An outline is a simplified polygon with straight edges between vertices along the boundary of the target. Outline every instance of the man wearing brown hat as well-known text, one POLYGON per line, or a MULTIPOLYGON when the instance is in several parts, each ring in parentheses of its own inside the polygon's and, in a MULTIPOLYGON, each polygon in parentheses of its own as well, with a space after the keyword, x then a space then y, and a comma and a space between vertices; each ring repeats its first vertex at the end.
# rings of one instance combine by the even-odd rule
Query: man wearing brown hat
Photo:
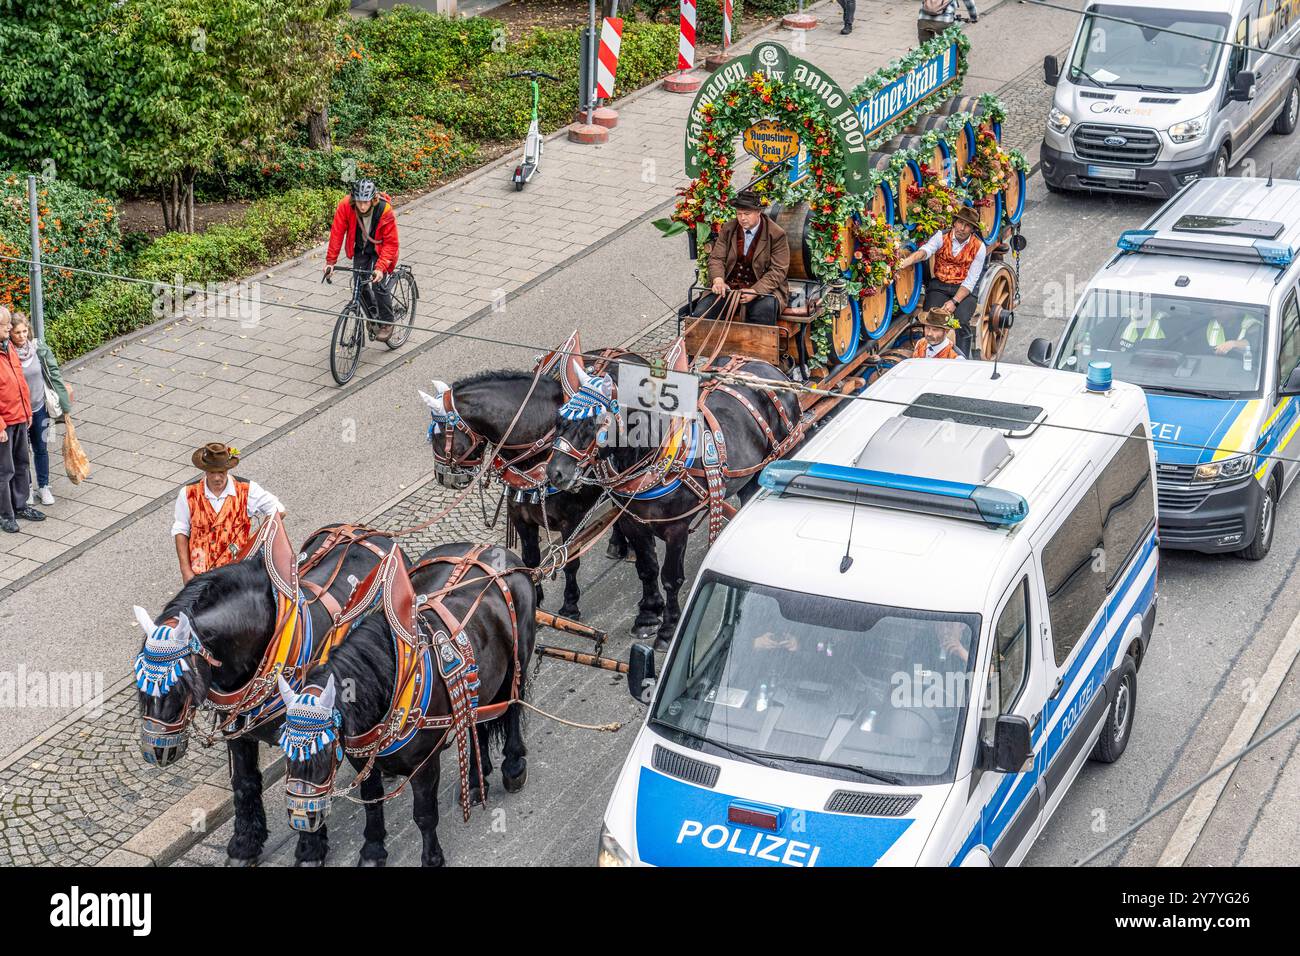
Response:
POLYGON ((741 191, 733 200, 737 218, 724 224, 713 242, 708 261, 708 274, 712 290, 697 302, 694 314, 720 318, 722 307, 718 302, 729 290, 741 290, 744 319, 757 324, 774 325, 789 299, 787 279, 790 255, 785 231, 764 213, 760 198, 751 191, 741 191))
POLYGON ((176 503, 172 530, 183 582, 187 583, 195 575, 232 562, 236 553, 248 543, 252 535, 252 518, 285 511, 280 501, 254 482, 229 474, 241 459, 238 450, 220 443, 209 443, 193 452, 192 461, 205 474, 181 488, 176 503))
POLYGON ((949 313, 941 309, 931 309, 926 311, 920 320, 925 336, 914 345, 913 358, 965 359, 965 355, 949 341, 948 333, 958 328, 957 319, 949 313))
POLYGON ((950 229, 937 231, 918 249, 899 262, 899 270, 925 260, 931 260, 930 277, 926 284, 925 308, 940 309, 957 318, 959 325, 956 335, 958 351, 969 355, 971 342, 970 324, 974 312, 976 287, 983 269, 985 258, 984 243, 978 232, 981 225, 977 211, 970 207, 962 207, 957 213, 950 229))

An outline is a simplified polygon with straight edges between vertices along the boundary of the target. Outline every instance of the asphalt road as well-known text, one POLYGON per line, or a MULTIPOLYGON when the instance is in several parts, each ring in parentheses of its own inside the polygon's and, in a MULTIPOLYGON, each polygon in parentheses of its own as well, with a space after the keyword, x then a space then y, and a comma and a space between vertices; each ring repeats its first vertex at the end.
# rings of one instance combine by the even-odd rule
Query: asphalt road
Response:
MULTIPOLYGON (((1209 767, 1242 708, 1242 691, 1262 670, 1300 609, 1295 580, 1300 554, 1300 506, 1285 500, 1280 510, 1273 552, 1261 563, 1167 551, 1161 555, 1159 622, 1140 678, 1136 727, 1125 758, 1111 766, 1088 764, 1027 860, 1030 865, 1065 865, 1081 859, 1209 767)), ((488 810, 476 809, 468 825, 461 821, 450 783, 455 758, 444 754, 440 838, 450 864, 585 865, 593 861, 602 808, 644 710, 630 699, 620 676, 547 660, 534 680, 531 700, 546 710, 580 722, 624 721, 623 730, 610 734, 573 729, 533 715, 528 721, 529 779, 523 792, 511 795, 494 786, 488 810)), ((548 343, 567 325, 580 322, 588 345, 609 342, 611 329, 645 325, 668 312, 688 278, 688 261, 643 223, 510 304, 508 316, 494 317, 481 332, 548 343), (607 315, 574 316, 574 290, 596 290, 607 315)), ((1120 230, 1138 226, 1159 204, 1120 198, 1050 195, 1034 176, 1024 222, 1030 243, 1021 265, 1024 303, 1005 356, 1020 362, 1033 336, 1058 337, 1067 311, 1090 276, 1110 255, 1120 230)), ((589 621, 613 634, 608 654, 623 656, 638 586, 630 564, 613 565, 595 551, 583 567, 584 609, 589 621)), ((1153 865, 1182 813, 1181 805, 1122 843, 1101 861, 1153 865)), ((417 864, 420 843, 405 795, 388 804, 390 865, 417 864)), ((339 801, 331 815, 331 865, 351 865, 360 844, 360 807, 339 801)), ((1250 156, 1259 172, 1296 176, 1300 147, 1295 138, 1267 137, 1250 156)), ((1230 864, 1238 858, 1240 841, 1267 839, 1268 817, 1254 809, 1231 842, 1198 848, 1198 862, 1230 864)), ((291 864, 293 839, 284 823, 281 792, 273 788, 267 801, 272 833, 265 863, 291 864)), ((229 830, 227 823, 186 856, 181 865, 220 864, 229 830)), ((470 366, 521 365, 525 359, 501 345, 465 351, 470 366)), ((703 545, 692 543, 689 571, 697 569, 703 545)), ((389 386, 382 381, 370 387, 387 406, 389 386)), ((545 605, 555 609, 559 589, 552 587, 545 605)), ((428 357, 414 363, 431 377, 428 357)), ((413 445, 411 425, 403 438, 413 445)))

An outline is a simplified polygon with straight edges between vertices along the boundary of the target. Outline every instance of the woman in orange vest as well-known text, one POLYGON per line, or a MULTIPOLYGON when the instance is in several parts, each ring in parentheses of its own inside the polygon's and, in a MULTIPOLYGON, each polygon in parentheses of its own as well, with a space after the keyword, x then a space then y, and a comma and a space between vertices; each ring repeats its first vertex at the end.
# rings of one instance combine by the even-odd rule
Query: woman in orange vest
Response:
POLYGON ((984 265, 986 247, 977 232, 980 223, 978 214, 972 207, 962 207, 956 214, 950 229, 937 231, 930 239, 898 264, 899 271, 920 261, 931 260, 930 277, 926 283, 925 308, 942 309, 950 315, 955 315, 959 323, 956 335, 957 349, 969 355, 972 335, 970 325, 976 303, 976 287, 984 265))
POLYGON ((965 359, 965 355, 949 341, 948 333, 958 328, 958 320, 942 309, 931 309, 926 312, 920 320, 925 336, 915 344, 912 357, 919 358, 965 359))
POLYGON ((172 533, 174 537, 183 583, 187 583, 195 575, 232 562, 235 556, 252 539, 252 517, 260 515, 266 517, 285 510, 279 500, 255 483, 229 473, 241 460, 238 450, 220 443, 209 443, 193 452, 192 461, 205 474, 181 488, 177 498, 172 533))

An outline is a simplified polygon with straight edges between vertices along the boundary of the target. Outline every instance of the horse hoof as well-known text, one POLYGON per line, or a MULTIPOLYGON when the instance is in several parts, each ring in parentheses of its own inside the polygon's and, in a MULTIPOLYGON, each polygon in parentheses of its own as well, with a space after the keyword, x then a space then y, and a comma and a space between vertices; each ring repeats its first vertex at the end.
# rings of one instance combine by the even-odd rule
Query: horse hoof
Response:
POLYGON ((487 795, 490 791, 490 785, 485 781, 482 791, 477 787, 471 787, 469 791, 469 801, 471 805, 485 804, 487 795))
POLYGON ((506 776, 503 772, 503 783, 507 792, 512 793, 516 793, 522 790, 527 780, 527 767, 516 777, 512 777, 506 776))
POLYGON ((619 548, 612 540, 607 547, 606 554, 606 558, 616 561, 623 561, 629 558, 629 550, 626 546, 619 548))
POLYGON ((657 633, 660 627, 660 622, 658 618, 639 618, 633 624, 631 630, 632 636, 636 638, 645 638, 657 633))
POLYGON ((381 858, 373 859, 362 857, 358 860, 357 866, 361 868, 381 868, 386 866, 386 858, 381 858))
POLYGON ((227 857, 225 866, 235 868, 249 868, 257 866, 261 858, 260 854, 252 858, 243 858, 227 857))
POLYGON ((581 620, 581 612, 577 606, 564 605, 559 609, 558 616, 575 621, 581 620))
POLYGON ((653 650, 657 653, 664 653, 669 649, 671 642, 671 638, 657 637, 653 644, 653 650))
POLYGON ((322 860, 304 860, 295 862, 295 867, 305 868, 312 867, 310 868, 323 867, 324 861, 322 860))

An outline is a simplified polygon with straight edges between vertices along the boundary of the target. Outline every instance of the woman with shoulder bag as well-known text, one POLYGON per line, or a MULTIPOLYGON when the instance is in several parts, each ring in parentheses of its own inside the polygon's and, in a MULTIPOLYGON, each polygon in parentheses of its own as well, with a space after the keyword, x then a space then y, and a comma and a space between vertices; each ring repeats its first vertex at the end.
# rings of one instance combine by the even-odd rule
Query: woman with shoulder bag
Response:
POLYGON ((49 448, 52 438, 53 422, 62 420, 71 406, 71 394, 62 377, 57 361, 48 346, 32 337, 29 320, 23 313, 14 313, 10 341, 20 359, 31 397, 33 420, 31 431, 31 444, 35 462, 36 480, 29 495, 28 504, 33 505, 37 494, 44 505, 52 505, 55 500, 50 489, 49 448))

